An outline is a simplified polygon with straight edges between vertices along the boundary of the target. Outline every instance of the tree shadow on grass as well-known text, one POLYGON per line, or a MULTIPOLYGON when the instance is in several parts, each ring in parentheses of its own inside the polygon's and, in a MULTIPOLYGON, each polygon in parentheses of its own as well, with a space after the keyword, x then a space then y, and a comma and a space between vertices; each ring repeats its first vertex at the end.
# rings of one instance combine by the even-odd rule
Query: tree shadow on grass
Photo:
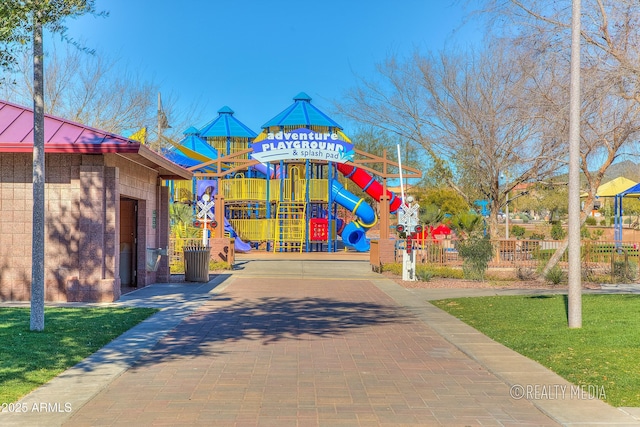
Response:
MULTIPOLYGON (((257 341, 266 346, 282 340, 302 340, 323 337, 332 337, 342 335, 354 330, 373 325, 383 325, 393 323, 404 323, 407 315, 399 311, 397 306, 390 306, 373 303, 349 302, 326 298, 312 298, 296 299, 280 297, 266 297, 256 300, 243 300, 215 308, 208 308, 197 312, 187 318, 159 342, 152 351, 140 360, 139 364, 157 363, 164 360, 225 352, 225 343, 237 342, 242 340, 257 341)), ((226 299, 220 294, 221 301, 226 299)), ((211 304, 216 304, 216 300, 212 300, 211 304)))

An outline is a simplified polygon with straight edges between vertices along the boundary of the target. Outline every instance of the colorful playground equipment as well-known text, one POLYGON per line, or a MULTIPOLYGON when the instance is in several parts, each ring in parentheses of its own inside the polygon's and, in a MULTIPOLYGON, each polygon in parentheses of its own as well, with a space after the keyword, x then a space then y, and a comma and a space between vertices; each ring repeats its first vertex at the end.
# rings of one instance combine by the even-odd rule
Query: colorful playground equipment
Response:
MULTIPOLYGON (((262 250, 277 251, 315 251, 332 252, 344 248, 367 252, 371 246, 366 232, 378 224, 376 206, 368 204, 360 190, 378 201, 384 201, 389 211, 380 213, 388 233, 388 215, 398 210, 402 201, 386 188, 386 178, 398 175, 383 174, 381 182, 374 177, 377 172, 355 158, 356 154, 365 157, 368 163, 378 158, 356 149, 337 123, 311 104, 311 98, 303 92, 294 98, 294 103, 263 125, 261 134, 256 134, 236 119, 233 110, 225 106, 218 111, 219 116, 201 129, 190 128, 181 142, 165 152, 167 158, 194 171, 194 182, 175 182, 170 185, 173 202, 197 205, 205 191, 216 202, 210 216, 217 210, 223 213, 226 236, 235 238, 236 251, 262 250)), ((420 177, 419 171, 404 166, 406 177, 420 177)), ((385 168, 396 163, 385 160, 385 168)), ((222 227, 215 234, 223 238, 222 227)))

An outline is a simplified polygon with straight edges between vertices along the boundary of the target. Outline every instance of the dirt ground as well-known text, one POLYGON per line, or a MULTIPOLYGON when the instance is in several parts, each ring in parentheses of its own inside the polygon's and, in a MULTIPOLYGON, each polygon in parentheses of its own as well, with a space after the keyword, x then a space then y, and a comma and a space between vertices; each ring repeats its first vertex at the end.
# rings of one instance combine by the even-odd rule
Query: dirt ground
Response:
MULTIPOLYGON (((452 288, 465 289, 463 288, 474 289, 547 289, 560 290, 569 288, 566 283, 555 285, 543 281, 531 280, 521 280, 508 277, 508 275, 499 279, 480 281, 434 277, 427 281, 404 281, 400 277, 388 272, 381 273, 405 288, 418 288, 431 289, 452 288)), ((583 283, 583 289, 601 289, 600 284, 590 283, 583 283)))

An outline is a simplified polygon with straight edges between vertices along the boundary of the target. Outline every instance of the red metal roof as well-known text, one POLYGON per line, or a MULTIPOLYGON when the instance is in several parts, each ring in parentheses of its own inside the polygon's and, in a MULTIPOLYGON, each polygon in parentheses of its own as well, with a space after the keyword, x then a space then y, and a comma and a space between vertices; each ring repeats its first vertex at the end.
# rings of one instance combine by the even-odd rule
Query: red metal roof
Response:
MULTIPOLYGON (((128 155, 131 159, 142 163, 157 170, 164 179, 191 179, 192 173, 138 142, 109 132, 103 131, 50 115, 45 115, 45 153, 66 153, 99 154, 114 153, 128 155)), ((33 151, 33 110, 14 104, 0 100, 0 153, 21 153, 33 151)))
MULTIPOLYGON (((75 152, 88 153, 127 152, 137 152, 138 142, 107 132, 95 129, 60 118, 45 114, 45 152, 75 152)), ((33 110, 0 100, 0 152, 19 152, 32 151, 33 143, 33 110)))

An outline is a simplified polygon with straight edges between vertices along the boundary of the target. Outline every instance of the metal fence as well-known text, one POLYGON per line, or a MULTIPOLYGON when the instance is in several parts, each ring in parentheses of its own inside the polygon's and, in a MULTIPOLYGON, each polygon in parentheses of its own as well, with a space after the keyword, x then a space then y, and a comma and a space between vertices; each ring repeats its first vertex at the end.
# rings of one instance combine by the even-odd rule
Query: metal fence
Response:
MULTIPOLYGON (((489 264, 489 268, 514 268, 523 267, 535 269, 545 264, 561 245, 561 241, 551 240, 529 240, 497 239, 492 241, 493 251, 493 257, 489 264)), ((607 271, 611 271, 616 263, 640 265, 640 243, 626 242, 617 245, 612 241, 601 241, 583 240, 581 244, 581 256, 583 266, 590 269, 607 271)), ((456 239, 439 239, 433 240, 413 241, 413 247, 416 254, 416 262, 420 264, 431 264, 443 266, 461 266, 463 262, 456 248, 456 239)), ((171 266, 183 265, 183 249, 185 245, 196 244, 202 240, 198 238, 186 239, 171 237, 169 248, 169 260, 171 266)), ((402 262, 402 253, 405 249, 405 240, 396 240, 395 249, 395 258, 397 262, 402 262)), ((560 266, 565 266, 569 258, 565 251, 560 261, 560 266)))
MULTIPOLYGON (((489 264, 489 268, 516 268, 521 267, 536 268, 547 263, 561 245, 562 241, 552 240, 527 240, 497 239, 492 241, 493 251, 493 257, 489 264)), ((620 244, 610 241, 601 241, 583 240, 581 244, 581 258, 583 265, 595 268, 608 269, 617 262, 633 263, 638 264, 640 244, 627 242, 620 244)), ((416 254, 416 262, 422 264, 432 264, 446 266, 461 266, 463 261, 458 252, 455 238, 454 239, 432 240, 414 241, 413 248, 416 254)), ((396 261, 401 263, 405 240, 397 240, 396 245, 396 261)), ((567 263, 568 255, 566 250, 560 260, 561 266, 567 263)))

